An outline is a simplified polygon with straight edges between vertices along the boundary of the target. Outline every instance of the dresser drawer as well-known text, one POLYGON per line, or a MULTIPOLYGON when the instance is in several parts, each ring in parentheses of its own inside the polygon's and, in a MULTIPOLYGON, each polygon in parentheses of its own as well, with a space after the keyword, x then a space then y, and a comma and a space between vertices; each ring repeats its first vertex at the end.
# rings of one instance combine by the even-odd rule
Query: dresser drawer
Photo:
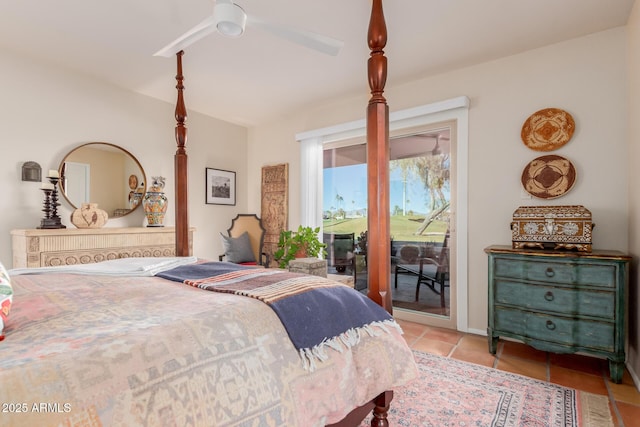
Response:
POLYGON ((616 280, 616 266, 609 264, 576 264, 568 262, 560 262, 548 261, 524 258, 516 259, 504 258, 496 257, 494 261, 494 273, 496 277, 512 278, 527 281, 533 281, 559 284, 576 284, 608 287, 615 288, 616 280))
POLYGON ((590 290, 571 287, 557 287, 525 283, 500 279, 496 279, 494 290, 494 300, 496 304, 517 306, 525 309, 538 310, 573 316, 584 316, 597 317, 609 320, 615 318, 615 290, 607 291, 590 290))
POLYGON ((615 323, 588 321, 542 314, 528 311, 513 310, 505 308, 496 308, 495 315, 495 329, 505 333, 510 333, 535 340, 555 343, 572 347, 577 347, 608 352, 614 352, 615 323))

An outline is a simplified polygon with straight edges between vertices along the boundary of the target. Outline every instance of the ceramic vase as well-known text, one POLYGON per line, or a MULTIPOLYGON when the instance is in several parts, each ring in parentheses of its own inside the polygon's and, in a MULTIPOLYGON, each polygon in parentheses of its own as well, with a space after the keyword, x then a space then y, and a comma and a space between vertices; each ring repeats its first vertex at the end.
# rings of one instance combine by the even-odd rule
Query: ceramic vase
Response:
POLYGON ((164 177, 152 177, 152 184, 148 191, 145 194, 142 202, 147 222, 147 227, 160 227, 164 226, 164 219, 168 205, 168 199, 163 191, 164 185, 164 177))
POLYGON ((100 228, 104 226, 108 219, 108 215, 106 211, 99 209, 97 203, 83 203, 80 208, 74 210, 71 215, 71 222, 78 228, 100 228))

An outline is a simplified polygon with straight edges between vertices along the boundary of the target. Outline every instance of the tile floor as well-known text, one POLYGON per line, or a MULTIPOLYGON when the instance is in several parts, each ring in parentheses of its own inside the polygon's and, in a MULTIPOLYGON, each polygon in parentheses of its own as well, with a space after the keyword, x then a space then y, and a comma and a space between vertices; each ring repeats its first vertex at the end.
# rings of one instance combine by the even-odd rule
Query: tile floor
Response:
POLYGON ((451 330, 427 326, 401 320, 397 321, 403 328, 407 342, 413 349, 491 367, 541 380, 548 381, 564 386, 602 395, 608 396, 614 425, 618 427, 627 427, 640 426, 640 393, 636 388, 629 373, 625 372, 622 384, 611 383, 608 374, 608 364, 606 360, 580 355, 561 355, 540 351, 523 344, 501 339, 495 356, 489 353, 487 337, 462 333, 451 330))

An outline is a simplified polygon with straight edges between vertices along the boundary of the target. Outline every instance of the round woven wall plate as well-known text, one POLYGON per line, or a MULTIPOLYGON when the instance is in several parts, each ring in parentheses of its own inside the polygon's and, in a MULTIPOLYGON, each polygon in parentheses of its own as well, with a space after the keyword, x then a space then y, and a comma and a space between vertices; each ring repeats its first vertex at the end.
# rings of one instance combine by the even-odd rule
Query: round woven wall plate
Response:
POLYGON ((569 191, 575 183, 576 175, 575 168, 569 160, 563 157, 555 155, 545 155, 537 158, 531 161, 524 169, 522 175, 522 183, 526 191, 533 196, 544 199, 551 199, 559 197, 563 195, 569 191))
POLYGON ((524 122, 521 132, 521 137, 524 144, 531 149, 538 151, 552 151, 566 144, 572 138, 575 128, 575 123, 573 117, 567 112, 561 109, 553 108, 547 108, 534 113, 524 122))

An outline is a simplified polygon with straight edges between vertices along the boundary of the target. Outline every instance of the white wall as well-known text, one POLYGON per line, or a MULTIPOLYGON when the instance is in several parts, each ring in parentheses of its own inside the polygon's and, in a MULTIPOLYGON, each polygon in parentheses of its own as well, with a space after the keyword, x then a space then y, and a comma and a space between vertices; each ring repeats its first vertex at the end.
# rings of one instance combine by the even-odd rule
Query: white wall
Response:
POLYGON ((628 360, 630 365, 635 373, 640 373, 640 314, 638 310, 640 303, 640 294, 638 287, 640 280, 640 275, 638 267, 638 256, 640 252, 640 194, 637 183, 639 175, 638 170, 638 164, 640 160, 640 3, 636 1, 627 25, 628 41, 627 51, 628 55, 628 95, 629 109, 627 118, 629 131, 628 140, 629 148, 627 160, 628 164, 629 200, 629 250, 633 257, 630 279, 629 300, 629 337, 628 360))
MULTIPOLYGON (((21 181, 21 166, 26 161, 37 161, 42 167, 44 177, 49 169, 56 169, 66 153, 76 146, 87 142, 98 141, 109 142, 123 147, 136 156, 145 170, 148 180, 152 176, 161 175, 167 177, 166 190, 169 200, 169 208, 166 220, 167 225, 174 225, 174 208, 171 198, 174 184, 173 156, 176 150, 174 135, 174 105, 135 94, 90 78, 42 63, 35 62, 3 50, 0 57, 4 85, 0 107, 1 148, 0 191, 0 262, 11 268, 12 263, 10 229, 38 227, 43 216, 43 194, 38 183, 21 181)), ((194 237, 194 251, 197 256, 215 259, 222 249, 218 232, 226 230, 236 213, 246 211, 247 195, 244 189, 247 185, 247 132, 245 128, 198 114, 189 112, 187 120, 188 134, 187 144, 189 159, 190 225, 197 228, 194 237), (237 206, 206 205, 204 192, 205 166, 236 171, 238 182, 237 206)), ((108 221, 107 227, 139 226, 143 224, 142 208, 125 217, 108 221)), ((66 227, 73 227, 69 220, 71 209, 62 197, 59 213, 66 227)), ((174 75, 167 75, 167 86, 175 87, 174 75)), ((188 102, 188 88, 184 95, 188 102)))
MULTIPOLYGON (((628 247, 627 163, 623 160, 627 156, 626 51, 625 28, 618 28, 483 64, 404 84, 387 87, 385 93, 391 112, 464 95, 470 97, 469 124, 469 271, 469 329, 486 331, 487 307, 487 263, 484 248, 492 244, 511 244, 509 225, 514 210, 521 205, 567 205, 582 204, 592 211, 596 225, 593 238, 596 247, 626 251, 628 247), (523 168, 536 157, 546 154, 529 150, 520 140, 521 125, 531 113, 546 107, 563 108, 572 114, 576 122, 576 131, 570 143, 552 153, 568 157, 577 168, 577 180, 573 189, 563 197, 548 201, 522 198, 520 179, 523 168)), ((276 123, 252 129, 249 134, 250 209, 259 207, 259 168, 267 163, 287 161, 290 165, 290 228, 297 227, 300 220, 298 175, 299 148, 293 136, 297 133, 364 118, 368 95, 341 100, 332 106, 314 107, 276 123)), ((388 70, 393 73, 392 61, 388 70)), ((363 73, 363 86, 367 79, 363 73)))

